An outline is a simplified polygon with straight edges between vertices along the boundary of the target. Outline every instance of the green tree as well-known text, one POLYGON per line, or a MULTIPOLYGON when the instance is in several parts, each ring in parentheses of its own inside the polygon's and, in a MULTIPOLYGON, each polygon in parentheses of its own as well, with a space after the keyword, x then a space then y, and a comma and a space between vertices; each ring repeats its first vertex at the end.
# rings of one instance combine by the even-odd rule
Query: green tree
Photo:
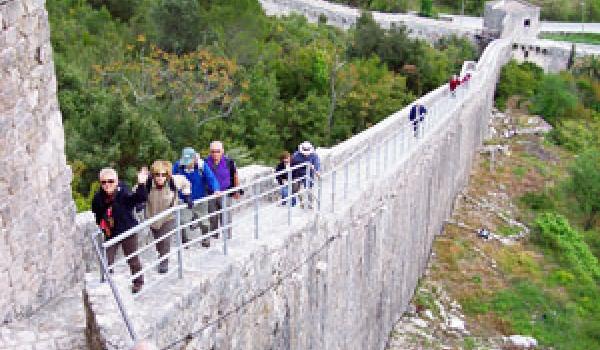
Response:
POLYGON ((383 41, 385 36, 385 32, 375 21, 371 13, 369 12, 363 12, 356 22, 354 30, 354 38, 348 49, 348 57, 357 57, 368 58, 377 52, 377 49, 383 41))
POLYGON ((514 95, 517 95, 528 98, 533 96, 543 77, 543 70, 538 66, 532 63, 528 62, 520 64, 515 61, 511 61, 502 68, 499 82, 497 86, 495 99, 497 107, 503 110, 506 106, 506 102, 508 98, 514 95))
POLYGON ((100 8, 105 7, 110 13, 113 17, 118 18, 123 21, 129 21, 134 15, 136 11, 138 6, 141 4, 142 0, 87 0, 94 8, 100 8))
POLYGON ((573 111, 577 104, 577 98, 572 91, 571 86, 559 75, 550 74, 544 76, 540 83, 532 100, 532 112, 543 116, 545 120, 554 125, 556 124, 559 119, 566 117, 569 113, 573 111))
POLYGON ((578 208, 584 216, 584 226, 587 231, 592 228, 600 210, 600 154, 597 149, 590 149, 580 154, 569 170, 570 178, 567 187, 569 192, 576 200, 578 208))
POLYGON ((432 17, 433 15, 433 1, 431 0, 421 0, 421 4, 420 13, 422 16, 428 17, 432 17))
POLYGON ((163 50, 180 54, 190 52, 197 50, 199 46, 215 39, 215 35, 209 27, 205 10, 201 5, 199 0, 161 0, 154 5, 152 12, 152 19, 156 27, 157 43, 163 50))

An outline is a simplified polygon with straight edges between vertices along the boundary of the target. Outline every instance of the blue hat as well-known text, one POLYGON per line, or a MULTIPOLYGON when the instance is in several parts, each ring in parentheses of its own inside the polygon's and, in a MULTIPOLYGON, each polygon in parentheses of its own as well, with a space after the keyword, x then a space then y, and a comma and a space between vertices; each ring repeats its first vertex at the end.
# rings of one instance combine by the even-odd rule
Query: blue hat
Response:
POLYGON ((182 155, 180 160, 180 164, 186 166, 192 164, 194 160, 196 154, 195 150, 191 147, 187 147, 182 150, 182 155))

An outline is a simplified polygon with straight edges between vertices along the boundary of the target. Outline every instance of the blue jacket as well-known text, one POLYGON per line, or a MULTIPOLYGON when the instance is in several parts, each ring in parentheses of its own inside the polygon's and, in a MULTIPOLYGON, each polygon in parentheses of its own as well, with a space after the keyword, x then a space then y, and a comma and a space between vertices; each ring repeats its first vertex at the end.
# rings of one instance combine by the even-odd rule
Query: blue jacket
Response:
MULTIPOLYGON (((293 167, 299 164, 305 163, 307 162, 312 164, 315 169, 311 170, 310 177, 314 178, 314 171, 320 171, 320 159, 316 153, 312 153, 307 156, 304 155, 298 151, 295 151, 291 158, 291 166, 293 167)), ((306 167, 304 166, 299 168, 292 171, 292 175, 293 179, 304 177, 306 174, 306 167)))
MULTIPOLYGON (((186 171, 184 166, 180 166, 178 161, 176 161, 173 166, 173 174, 184 175, 190 182, 192 190, 191 191, 191 196, 192 200, 196 200, 205 197, 207 194, 206 190, 208 189, 212 192, 220 190, 219 184, 215 176, 209 166, 204 161, 201 172, 197 165, 195 166, 193 171, 190 172, 186 171)), ((184 198, 185 199, 180 190, 179 195, 180 199, 184 200, 184 198)))
POLYGON ((409 115, 409 120, 413 122, 413 123, 417 123, 424 120, 424 117, 427 112, 426 108, 422 105, 418 104, 414 104, 411 108, 409 115))

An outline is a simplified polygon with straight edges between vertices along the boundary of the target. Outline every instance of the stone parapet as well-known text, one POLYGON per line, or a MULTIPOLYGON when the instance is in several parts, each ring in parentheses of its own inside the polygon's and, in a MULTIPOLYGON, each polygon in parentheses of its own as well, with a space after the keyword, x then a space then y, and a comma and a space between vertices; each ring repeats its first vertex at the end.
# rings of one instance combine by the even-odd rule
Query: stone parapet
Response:
POLYGON ((600 56, 600 45, 574 44, 567 42, 548 40, 520 38, 513 41, 512 52, 512 58, 519 62, 531 62, 543 68, 545 72, 556 73, 568 69, 569 60, 572 54, 573 49, 575 49, 574 58, 580 58, 586 56, 600 56))

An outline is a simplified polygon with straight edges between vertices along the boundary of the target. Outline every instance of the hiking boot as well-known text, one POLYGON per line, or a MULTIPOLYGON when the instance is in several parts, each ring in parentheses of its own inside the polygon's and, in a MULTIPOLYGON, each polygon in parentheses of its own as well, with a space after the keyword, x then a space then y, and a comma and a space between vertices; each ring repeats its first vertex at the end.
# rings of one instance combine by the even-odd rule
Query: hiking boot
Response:
POLYGON ((206 240, 202 240, 201 245, 201 246, 206 248, 210 247, 210 239, 204 239, 206 240))
POLYGON ((159 266, 158 271, 159 274, 166 274, 168 271, 168 267, 166 266, 159 266))

